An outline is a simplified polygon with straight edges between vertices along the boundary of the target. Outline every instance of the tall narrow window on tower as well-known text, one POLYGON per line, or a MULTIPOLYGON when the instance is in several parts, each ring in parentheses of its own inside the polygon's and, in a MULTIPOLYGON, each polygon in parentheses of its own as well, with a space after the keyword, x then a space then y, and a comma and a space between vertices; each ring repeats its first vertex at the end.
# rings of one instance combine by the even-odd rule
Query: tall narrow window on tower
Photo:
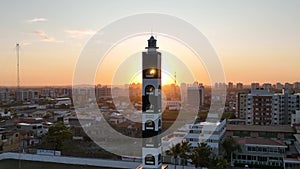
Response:
POLYGON ((160 135, 162 127, 161 96, 161 53, 157 51, 156 40, 152 35, 148 41, 147 51, 142 53, 142 69, 143 67, 142 76, 143 77, 142 84, 142 122, 143 148, 142 152, 143 156, 143 168, 156 169, 162 169, 162 163, 161 156, 162 152, 160 135))

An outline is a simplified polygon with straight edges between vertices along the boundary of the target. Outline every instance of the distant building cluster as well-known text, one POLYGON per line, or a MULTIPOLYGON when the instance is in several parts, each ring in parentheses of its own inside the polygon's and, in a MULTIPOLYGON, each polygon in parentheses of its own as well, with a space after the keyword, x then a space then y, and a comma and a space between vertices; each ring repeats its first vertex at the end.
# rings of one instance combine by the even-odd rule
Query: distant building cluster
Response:
MULTIPOLYGON (((198 112, 193 122, 185 122, 183 126, 172 133, 162 138, 162 150, 167 151, 172 145, 184 140, 189 142, 194 149, 199 143, 206 142, 214 156, 222 157, 226 154, 223 145, 226 140, 231 139, 241 147, 232 154, 230 160, 231 165, 241 166, 248 165, 254 167, 276 167, 288 169, 300 168, 300 82, 290 83, 278 83, 274 84, 268 83, 261 84, 254 82, 248 86, 241 83, 217 83, 212 86, 206 86, 197 82, 190 84, 185 83, 162 86, 164 96, 162 100, 162 118, 168 118, 160 124, 164 131, 165 123, 172 124, 172 119, 163 113, 168 113, 176 119, 176 114, 184 108, 198 112), (215 113, 209 113, 212 100, 221 102, 222 97, 212 95, 213 88, 217 91, 226 89, 226 98, 224 111, 222 117, 215 113)), ((82 121, 87 126, 96 125, 102 118, 95 116, 78 119, 73 104, 73 93, 80 105, 90 105, 92 98, 96 98, 99 109, 105 120, 123 134, 130 136, 141 136, 143 131, 140 124, 135 122, 141 119, 143 106, 142 101, 142 84, 131 84, 120 87, 103 85, 89 86, 80 86, 73 89, 69 87, 21 88, 0 88, 0 151, 13 151, 24 149, 41 144, 41 139, 48 131, 49 127, 59 121, 63 122, 73 133, 73 140, 84 140, 88 137, 81 125, 82 121)), ((106 130, 93 131, 104 137, 106 130)), ((151 114, 152 107, 150 103, 147 112, 151 114)), ((153 91, 149 89, 148 94, 153 94, 153 91)))
POLYGON ((262 88, 266 90, 272 90, 293 89, 300 90, 300 82, 290 83, 287 82, 283 84, 279 82, 275 83, 277 84, 265 83, 261 84, 257 82, 254 82, 249 85, 244 85, 243 83, 239 82, 235 84, 232 82, 228 82, 227 86, 225 83, 217 83, 213 86, 217 88, 223 87, 225 86, 226 88, 230 90, 235 89, 240 89, 238 90, 246 89, 250 89, 254 90, 257 89, 262 88))

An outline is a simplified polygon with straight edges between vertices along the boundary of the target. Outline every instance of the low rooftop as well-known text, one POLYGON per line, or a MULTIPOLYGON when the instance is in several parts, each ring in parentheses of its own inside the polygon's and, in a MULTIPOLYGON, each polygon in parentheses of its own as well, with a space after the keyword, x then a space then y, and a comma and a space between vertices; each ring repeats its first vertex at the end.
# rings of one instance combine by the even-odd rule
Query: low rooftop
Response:
POLYGON ((235 141, 239 144, 252 144, 259 145, 276 146, 286 146, 283 141, 279 140, 270 139, 266 138, 234 138, 235 141))
POLYGON ((273 132, 290 133, 295 133, 295 130, 289 125, 272 125, 268 126, 256 125, 239 125, 227 124, 226 126, 226 130, 231 131, 250 131, 267 132, 273 132))

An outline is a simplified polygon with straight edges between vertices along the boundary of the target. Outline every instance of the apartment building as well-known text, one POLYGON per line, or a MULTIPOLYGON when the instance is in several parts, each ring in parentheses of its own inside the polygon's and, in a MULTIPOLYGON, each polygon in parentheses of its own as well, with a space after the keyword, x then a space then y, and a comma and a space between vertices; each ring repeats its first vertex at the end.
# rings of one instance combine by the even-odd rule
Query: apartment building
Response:
POLYGON ((211 147, 211 151, 218 156, 221 152, 221 144, 223 143, 226 129, 226 119, 224 120, 216 123, 208 122, 203 122, 195 124, 191 124, 187 126, 189 130, 185 138, 191 145, 193 147, 197 147, 199 143, 203 143, 203 142, 207 143, 207 145, 211 147))
POLYGON ((292 115, 295 111, 300 109, 300 93, 293 94, 284 89, 282 93, 273 93, 267 90, 261 89, 254 89, 249 92, 242 93, 238 93, 237 97, 237 101, 236 117, 240 119, 244 119, 247 126, 248 125, 284 125, 291 124, 292 120, 292 115))

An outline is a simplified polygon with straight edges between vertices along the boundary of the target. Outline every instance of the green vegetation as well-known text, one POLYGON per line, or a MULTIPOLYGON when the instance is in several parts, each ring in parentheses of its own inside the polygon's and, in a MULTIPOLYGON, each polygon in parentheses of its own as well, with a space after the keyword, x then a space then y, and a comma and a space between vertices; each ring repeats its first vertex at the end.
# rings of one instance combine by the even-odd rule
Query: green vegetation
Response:
POLYGON ((206 112, 198 112, 198 117, 200 121, 205 121, 207 117, 208 113, 206 112))
POLYGON ((210 146, 209 146, 205 143, 198 144, 198 147, 194 148, 195 149, 192 148, 190 143, 186 142, 182 142, 180 143, 176 143, 178 144, 172 146, 171 149, 166 152, 166 154, 173 157, 175 161, 174 166, 175 169, 178 164, 178 161, 181 160, 182 169, 187 163, 188 159, 190 159, 196 168, 202 167, 206 167, 210 169, 224 169, 228 167, 229 165, 227 159, 223 158, 217 158, 213 157, 210 146))
POLYGON ((177 144, 172 146, 168 152, 166 152, 167 154, 172 156, 175 160, 175 163, 174 166, 175 164, 174 168, 176 169, 178 158, 181 153, 181 144, 179 143, 177 144))
POLYGON ((179 155, 182 160, 183 158, 183 167, 181 168, 184 168, 184 165, 187 165, 187 160, 191 157, 188 155, 191 151, 191 143, 185 142, 187 141, 182 141, 181 143, 180 150, 181 150, 179 155))
POLYGON ((238 131, 234 131, 233 134, 233 136, 245 137, 249 137, 250 136, 250 132, 248 131, 240 131, 242 132, 238 131))
POLYGON ((112 159, 119 160, 120 158, 120 156, 113 154, 100 147, 93 142, 91 141, 75 141, 71 140, 65 142, 63 147, 62 154, 65 156, 85 157, 89 158, 93 158, 112 159))
POLYGON ((258 135, 259 137, 268 138, 277 138, 277 133, 259 133, 258 135))
POLYGON ((236 117, 235 118, 235 113, 233 112, 224 112, 222 115, 221 120, 228 119, 235 119, 236 117))
POLYGON ((226 160, 230 160, 230 163, 232 159, 231 158, 232 156, 236 151, 240 150, 240 147, 238 143, 232 138, 227 137, 223 143, 222 146, 226 153, 226 156, 224 156, 228 159, 226 160))
POLYGON ((41 139, 43 140, 41 144, 32 147, 30 148, 42 149, 53 150, 57 150, 61 151, 62 155, 66 156, 81 157, 97 158, 112 159, 120 159, 120 157, 105 150, 100 147, 88 138, 84 140, 73 140, 71 139, 73 135, 72 132, 62 123, 60 122, 50 127, 48 133, 41 139))
POLYGON ((199 146, 195 148, 191 155, 191 159, 195 167, 195 168, 202 167, 208 167, 209 165, 209 159, 210 161, 209 157, 211 153, 210 148, 206 143, 202 143, 197 145, 199 146))
POLYGON ((69 140, 71 139, 73 135, 71 131, 61 122, 59 122, 49 128, 48 132, 43 138, 44 141, 48 144, 50 149, 55 150, 61 150, 63 149, 63 145, 64 141, 69 140))
POLYGON ((229 165, 228 161, 226 159, 222 158, 214 158, 216 159, 211 159, 210 162, 210 164, 208 168, 211 169, 224 169, 228 167, 229 165))

